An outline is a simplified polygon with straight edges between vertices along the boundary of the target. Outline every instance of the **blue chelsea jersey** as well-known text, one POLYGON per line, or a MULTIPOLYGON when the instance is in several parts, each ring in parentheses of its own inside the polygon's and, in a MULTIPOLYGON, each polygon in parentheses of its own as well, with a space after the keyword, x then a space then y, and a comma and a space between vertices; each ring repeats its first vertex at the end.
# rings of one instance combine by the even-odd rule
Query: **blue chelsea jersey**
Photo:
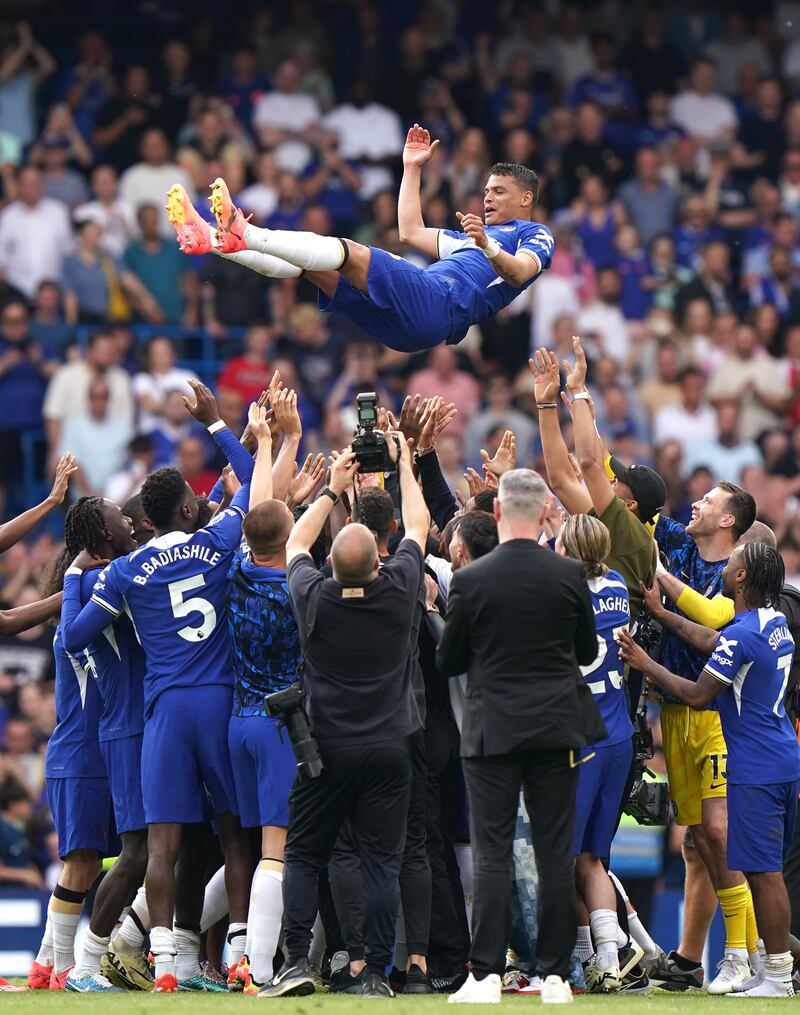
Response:
POLYGON ((241 526, 250 492, 248 484, 240 489, 229 508, 217 514, 207 526, 192 534, 174 531, 155 538, 128 556, 113 561, 97 579, 91 601, 117 617, 125 610, 131 618, 146 659, 144 687, 145 719, 149 716, 159 695, 165 690, 180 687, 218 685, 233 686, 229 636, 226 619, 228 583, 227 576, 233 556, 241 540, 241 526))
MULTIPOLYGON (((99 725, 99 741, 103 742, 140 734, 143 729, 143 687, 145 664, 144 655, 129 617, 123 614, 107 626, 100 637, 74 656, 97 685, 103 705, 99 725)), ((70 595, 65 595, 62 611, 62 624, 68 626, 79 613, 79 609, 89 601, 98 576, 96 569, 89 569, 78 578, 68 575, 65 579, 65 590, 69 582, 78 581, 80 585, 80 598, 78 602, 70 595)))
POLYGON ((588 581, 595 618, 598 643, 598 655, 593 663, 580 669, 594 696, 607 730, 608 737, 595 746, 611 746, 628 740, 632 737, 633 729, 628 710, 624 682, 624 665, 620 657, 616 637, 619 630, 628 627, 630 620, 630 607, 627 587, 623 578, 617 571, 609 570, 606 575, 588 581))
POLYGON ((785 711, 783 703, 795 647, 785 616, 771 607, 742 612, 720 633, 716 647, 706 666, 709 672, 729 688, 717 697, 720 717, 728 753, 728 781, 735 784, 762 785, 790 782, 800 777, 800 749, 795 731, 785 711))
POLYGON ((229 576, 229 602, 228 619, 232 649, 232 661, 236 679, 232 713, 239 716, 265 715, 264 695, 284 689, 297 679, 301 660, 299 634, 288 591, 286 571, 255 565, 250 558, 248 549, 244 546, 236 555, 229 576))
MULTIPOLYGON (((501 279, 483 253, 464 232, 442 229, 438 233, 438 251, 440 259, 425 270, 444 277, 451 285, 454 304, 467 312, 472 323, 482 321, 504 308, 535 280, 536 276, 517 289, 501 279)), ((538 258, 543 271, 551 266, 554 242, 551 231, 543 224, 522 220, 513 220, 499 225, 486 226, 486 236, 497 241, 504 251, 513 255, 519 252, 530 252, 538 258)))
POLYGON ((92 679, 76 657, 67 653, 63 645, 60 624, 54 637, 56 726, 48 744, 45 762, 45 774, 47 778, 106 778, 106 770, 99 746, 99 726, 102 709, 102 702, 96 682, 92 679))

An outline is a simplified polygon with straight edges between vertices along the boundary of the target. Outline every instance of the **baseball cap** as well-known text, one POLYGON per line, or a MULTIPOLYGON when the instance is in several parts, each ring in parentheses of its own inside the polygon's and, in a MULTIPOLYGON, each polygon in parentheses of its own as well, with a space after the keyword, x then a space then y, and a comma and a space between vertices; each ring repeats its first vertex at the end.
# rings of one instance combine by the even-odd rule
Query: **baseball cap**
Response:
POLYGON ((640 465, 626 466, 618 459, 611 455, 609 464, 612 472, 616 478, 629 487, 635 500, 638 504, 638 511, 643 521, 648 522, 655 516, 664 505, 667 494, 666 484, 660 475, 654 470, 646 466, 640 465))

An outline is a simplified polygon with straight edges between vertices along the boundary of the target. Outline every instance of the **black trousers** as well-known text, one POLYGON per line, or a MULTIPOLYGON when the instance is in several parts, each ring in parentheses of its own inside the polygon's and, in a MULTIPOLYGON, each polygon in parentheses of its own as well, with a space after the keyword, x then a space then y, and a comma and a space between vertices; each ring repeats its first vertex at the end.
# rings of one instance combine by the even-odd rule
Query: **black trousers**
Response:
MULTIPOLYGON (((427 769, 424 732, 420 729, 408 738, 409 754, 411 766, 411 783, 406 833, 399 882, 405 930, 407 954, 427 955, 431 915, 431 871, 427 849, 426 821, 427 769)), ((364 849, 352 822, 348 821, 343 826, 332 853, 328 870, 331 890, 343 936, 351 961, 364 957, 362 864, 364 849)))
POLYGON ((462 759, 470 806, 470 826, 473 854, 473 905, 471 963, 477 978, 504 971, 506 944, 510 935, 510 873, 519 794, 522 789, 530 817, 534 852, 539 876, 538 902, 540 934, 537 941, 536 958, 539 976, 557 975, 566 978, 570 969, 571 956, 577 935, 573 850, 574 809, 578 770, 570 767, 568 749, 541 751, 462 759))
POLYGON ((790 901, 791 912, 790 931, 796 937, 800 936, 800 802, 798 802, 798 813, 794 836, 784 862, 783 875, 790 901))
POLYGON ((289 962, 307 958, 318 905, 318 885, 320 873, 327 864, 343 821, 349 817, 361 851, 365 906, 365 958, 370 969, 382 972, 391 957, 399 899, 398 881, 405 836, 409 796, 410 766, 407 745, 403 741, 392 745, 357 748, 334 752, 323 750, 324 771, 319 779, 295 782, 289 801, 289 820, 283 880, 285 945, 289 962))
POLYGON ((431 869, 432 901, 428 958, 431 975, 443 977, 452 976, 462 972, 469 956, 470 936, 459 866, 454 846, 458 832, 459 782, 461 773, 459 732, 450 712, 440 717, 429 716, 426 725, 426 745, 428 765, 426 823, 428 857, 431 869))

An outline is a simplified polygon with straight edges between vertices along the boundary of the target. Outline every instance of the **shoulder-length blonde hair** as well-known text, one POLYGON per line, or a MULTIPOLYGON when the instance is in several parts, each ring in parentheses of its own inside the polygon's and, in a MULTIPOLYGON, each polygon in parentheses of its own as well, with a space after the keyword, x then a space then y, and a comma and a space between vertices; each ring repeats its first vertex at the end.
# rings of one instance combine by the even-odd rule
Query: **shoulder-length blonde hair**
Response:
POLYGON ((561 534, 562 543, 569 556, 577 560, 583 564, 588 578, 600 577, 606 574, 608 569, 604 562, 611 551, 611 541, 608 529, 598 518, 585 514, 570 515, 564 525, 561 534))

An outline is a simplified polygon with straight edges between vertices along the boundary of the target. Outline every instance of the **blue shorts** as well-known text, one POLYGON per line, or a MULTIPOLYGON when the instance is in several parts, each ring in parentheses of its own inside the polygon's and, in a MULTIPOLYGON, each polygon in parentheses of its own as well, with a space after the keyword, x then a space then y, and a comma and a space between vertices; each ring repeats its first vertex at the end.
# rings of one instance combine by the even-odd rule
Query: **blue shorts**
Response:
POLYGON ((340 313, 358 325, 371 336, 390 348, 404 352, 428 349, 447 341, 459 342, 468 329, 470 322, 464 319, 464 313, 453 306, 449 286, 442 276, 427 272, 403 258, 370 246, 371 255, 367 281, 369 296, 357 288, 341 275, 334 296, 329 298, 319 291, 319 308, 323 311, 340 313))
POLYGON ((146 825, 142 794, 141 767, 143 734, 100 742, 100 748, 106 767, 113 806, 114 816, 118 834, 144 829, 146 825))
POLYGON ((786 854, 793 839, 797 809, 797 800, 800 781, 766 785, 745 785, 728 783, 727 792, 728 823, 727 856, 729 869, 748 873, 781 872, 786 854))
POLYGON ((195 687, 179 687, 162 692, 144 725, 141 778, 146 824, 163 823, 193 824, 208 821, 207 795, 213 816, 236 810, 234 783, 228 749, 228 722, 231 710, 232 688, 220 685, 195 687))
POLYGON ((107 780, 103 778, 65 778, 46 778, 46 792, 58 840, 58 856, 63 859, 79 848, 93 850, 105 856, 108 847, 111 815, 111 797, 107 780))
POLYGON ((288 797, 295 778, 296 762, 287 732, 279 729, 277 721, 267 717, 255 716, 230 716, 228 731, 228 741, 240 818, 243 827, 277 826, 288 827, 288 797))
POLYGON ((631 739, 614 745, 584 748, 581 753, 582 757, 588 757, 594 750, 595 756, 580 765, 576 801, 576 812, 574 832, 574 854, 588 853, 595 857, 604 858, 609 856, 613 838, 617 828, 622 798, 629 774, 633 749, 631 739))

